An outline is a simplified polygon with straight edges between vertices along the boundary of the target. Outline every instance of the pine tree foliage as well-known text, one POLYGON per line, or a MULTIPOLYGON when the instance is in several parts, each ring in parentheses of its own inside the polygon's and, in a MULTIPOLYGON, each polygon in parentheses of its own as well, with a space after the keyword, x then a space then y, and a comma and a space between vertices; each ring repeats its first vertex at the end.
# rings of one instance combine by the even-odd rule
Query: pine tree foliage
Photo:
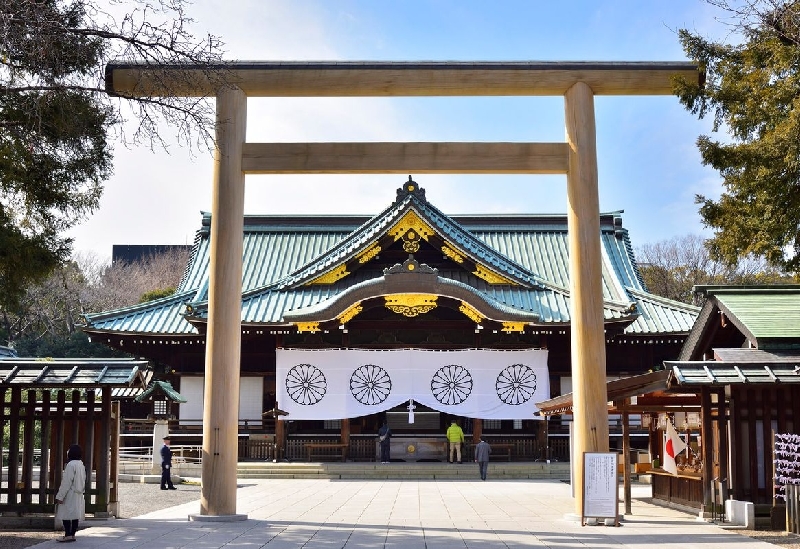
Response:
POLYGON ((700 195, 696 197, 704 223, 716 231, 709 245, 714 257, 731 264, 748 255, 764 257, 774 266, 791 271, 800 271, 800 1, 754 0, 731 2, 724 0, 708 0, 721 9, 731 27, 730 38, 741 43, 730 44, 709 40, 685 30, 679 32, 680 41, 689 57, 698 61, 707 76, 704 85, 680 82, 677 91, 686 108, 700 117, 713 116, 713 132, 726 132, 726 140, 701 135, 698 144, 704 163, 718 170, 723 178, 723 192, 717 200, 700 195))
POLYGON ((161 133, 166 126, 186 145, 210 144, 214 107, 204 98, 159 97, 112 97, 105 92, 104 73, 108 61, 134 61, 158 65, 187 63, 208 68, 219 62, 221 43, 213 35, 197 40, 189 30, 192 20, 185 14, 186 0, 125 0, 4 0, 0 5, 0 306, 15 307, 24 295, 27 284, 44 280, 55 268, 69 260, 72 242, 63 234, 97 209, 104 181, 112 174, 112 138, 121 138, 127 143, 165 148, 161 133), (134 122, 128 135, 121 131, 127 118, 134 122))

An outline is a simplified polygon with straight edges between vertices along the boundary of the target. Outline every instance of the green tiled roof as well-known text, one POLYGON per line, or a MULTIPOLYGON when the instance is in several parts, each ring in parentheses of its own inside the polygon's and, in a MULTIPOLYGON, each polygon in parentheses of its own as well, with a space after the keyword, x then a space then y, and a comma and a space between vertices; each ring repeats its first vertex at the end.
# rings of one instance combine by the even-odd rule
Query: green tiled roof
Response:
POLYGON ((771 285, 769 286, 696 286, 695 293, 706 296, 706 301, 697 321, 685 343, 679 358, 683 361, 699 357, 705 350, 702 346, 709 333, 712 333, 720 312, 724 314, 726 318, 753 346, 763 350, 800 349, 800 285, 771 285))
MULTIPOLYGON (((377 284, 382 275, 373 269, 359 269, 330 285, 307 283, 364 252, 403 216, 411 210, 462 255, 492 269, 513 283, 492 285, 456 264, 438 269, 439 278, 468 286, 486 302, 497 304, 495 309, 513 311, 518 317, 536 317, 539 325, 567 325, 570 321, 568 234, 566 215, 538 215, 534 214, 447 216, 425 200, 424 193, 402 195, 377 216, 245 216, 244 229, 242 323, 285 326, 287 313, 324 308, 331 301, 358 284, 377 284)), ((626 332, 632 335, 688 333, 699 308, 654 296, 646 291, 636 267, 627 231, 623 228, 620 212, 601 214, 602 285, 605 321, 627 323, 626 332)), ((191 307, 191 322, 204 322, 207 314, 210 216, 204 213, 187 270, 175 296, 114 311, 87 315, 86 331, 168 335, 195 334, 199 332, 187 319, 187 305, 191 307)))
POLYGON ((712 291, 721 309, 730 318, 739 321, 755 339, 761 342, 778 339, 796 339, 800 343, 800 286, 795 287, 722 289, 712 291))

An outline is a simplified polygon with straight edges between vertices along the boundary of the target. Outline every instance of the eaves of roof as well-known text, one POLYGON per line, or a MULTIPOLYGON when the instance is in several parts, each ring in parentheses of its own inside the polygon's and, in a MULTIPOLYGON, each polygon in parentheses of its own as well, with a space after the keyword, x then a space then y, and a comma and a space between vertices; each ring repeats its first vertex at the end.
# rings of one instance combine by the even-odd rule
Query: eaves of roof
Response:
POLYGON ((198 333, 195 327, 190 324, 183 316, 186 311, 186 305, 196 294, 196 290, 190 289, 183 292, 155 300, 106 312, 89 314, 84 315, 85 323, 82 328, 86 333, 103 332, 175 335, 193 335, 198 333))
MULTIPOLYGON (((666 389, 669 372, 665 370, 661 370, 636 376, 632 376, 607 382, 606 389, 608 403, 666 389)), ((572 413, 574 398, 574 394, 570 392, 536 404, 539 413, 546 416, 572 413)))
POLYGON ((667 333, 686 334, 690 332, 700 310, 698 307, 658 296, 639 290, 631 288, 625 289, 636 302, 636 307, 639 314, 635 321, 627 327, 625 333, 631 335, 638 334, 642 335, 667 333))
POLYGON ((173 388, 170 382, 162 380, 152 380, 145 389, 145 390, 135 397, 135 402, 148 402, 153 400, 157 400, 159 396, 163 397, 167 400, 179 403, 186 403, 188 400, 173 388))
POLYGON ((144 387, 144 374, 148 361, 125 359, 56 359, 22 358, 0 358, 0 386, 21 385, 32 388, 46 388, 73 387, 94 388, 104 386, 115 388, 130 387, 144 387))
POLYGON ((678 361, 665 361, 663 365, 671 370, 670 386, 715 386, 757 384, 800 384, 800 356, 784 357, 781 361, 770 360, 755 362, 735 362, 701 361, 682 362, 678 361))
MULTIPOLYGON (((263 324, 286 325, 295 312, 304 317, 328 309, 347 292, 358 292, 359 299, 382 296, 385 292, 378 286, 383 278, 358 281, 354 286, 343 284, 317 285, 291 289, 282 289, 275 285, 245 293, 242 300, 242 322, 248 324, 263 324)), ((439 295, 455 294, 452 290, 458 288, 475 296, 473 303, 483 301, 501 316, 506 315, 540 325, 565 325, 570 323, 570 300, 567 290, 548 287, 526 288, 505 285, 497 286, 485 284, 477 288, 461 281, 439 276, 439 295)), ((606 301, 604 305, 604 321, 628 324, 636 321, 638 314, 630 302, 617 303, 606 301)), ((207 320, 208 302, 192 303, 192 321, 203 322, 207 320)))

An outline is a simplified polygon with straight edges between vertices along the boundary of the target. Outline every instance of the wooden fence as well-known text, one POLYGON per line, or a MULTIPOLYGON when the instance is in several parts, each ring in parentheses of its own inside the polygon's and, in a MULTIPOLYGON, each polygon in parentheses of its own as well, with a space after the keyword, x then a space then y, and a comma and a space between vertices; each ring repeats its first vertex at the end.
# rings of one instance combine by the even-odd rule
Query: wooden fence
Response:
POLYGON ((117 458, 112 459, 112 440, 118 440, 118 403, 111 403, 111 387, 104 387, 99 402, 94 390, 86 391, 84 401, 80 390, 40 391, 38 400, 36 391, 13 387, 0 387, 0 427, 8 427, 9 437, 2 450, 4 471, 0 484, 0 513, 53 513, 55 495, 60 485, 67 447, 75 442, 81 446, 87 471, 87 484, 85 488, 86 512, 101 516, 115 511, 118 504, 117 483, 110 480, 117 477, 117 458))

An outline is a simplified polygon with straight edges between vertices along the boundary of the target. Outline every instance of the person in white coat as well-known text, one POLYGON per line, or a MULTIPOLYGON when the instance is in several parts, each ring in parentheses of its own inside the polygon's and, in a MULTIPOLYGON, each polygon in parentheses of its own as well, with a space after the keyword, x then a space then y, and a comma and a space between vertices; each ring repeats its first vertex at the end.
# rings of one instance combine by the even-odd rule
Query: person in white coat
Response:
POLYGON ((58 504, 56 512, 56 520, 60 519, 63 523, 65 534, 63 538, 58 538, 57 542, 72 542, 76 541, 75 535, 77 530, 79 521, 85 519, 85 505, 84 494, 86 482, 86 473, 85 466, 82 460, 82 452, 79 445, 74 444, 69 447, 67 454, 67 463, 63 472, 60 486, 54 501, 58 504))

